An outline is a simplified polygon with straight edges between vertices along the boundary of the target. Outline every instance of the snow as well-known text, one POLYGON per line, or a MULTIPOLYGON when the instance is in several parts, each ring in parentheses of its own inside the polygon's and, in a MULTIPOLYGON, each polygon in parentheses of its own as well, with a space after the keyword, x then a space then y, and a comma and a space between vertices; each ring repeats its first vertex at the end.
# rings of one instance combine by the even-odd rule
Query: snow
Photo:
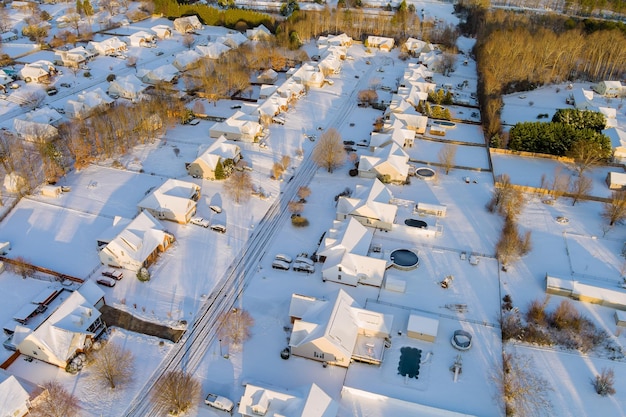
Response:
MULTIPOLYGON (((313 275, 272 269, 273 254, 282 253, 294 257, 301 252, 315 253, 320 236, 332 226, 336 211, 334 195, 370 180, 349 177, 350 162, 331 174, 319 169, 309 185, 312 191, 303 213, 311 225, 299 230, 286 223, 272 240, 265 242, 264 253, 238 304, 255 317, 252 336, 239 351, 214 338, 194 375, 202 381, 202 393, 213 392, 238 402, 247 383, 289 390, 315 383, 341 404, 338 416, 421 415, 503 415, 491 377, 494 368, 501 366, 502 345, 498 323, 501 297, 509 293, 522 312, 531 300, 545 298, 545 274, 615 288, 622 282, 624 225, 607 229, 601 217, 602 202, 561 200, 545 205, 541 196, 529 194, 519 220, 520 229, 532 231, 532 252, 503 272, 493 254, 503 220, 485 209, 493 190, 494 177, 506 173, 514 184, 537 187, 557 170, 572 176, 573 168, 559 161, 489 153, 474 108, 451 106, 451 113, 461 121, 444 136, 417 136, 414 147, 405 149, 415 166, 432 166, 438 173, 432 182, 412 177, 409 185, 388 185, 399 205, 396 226, 391 232, 375 231, 372 243, 381 246, 380 256, 387 260, 392 250, 405 247, 418 253, 420 264, 414 271, 386 270, 389 289, 322 283, 319 265, 313 275), (394 316, 390 343, 380 367, 355 362, 346 369, 292 356, 284 361, 278 353, 288 345, 290 325, 288 308, 292 293, 330 299, 340 287, 365 308, 394 316), (407 337, 410 314, 434 316, 440 321, 434 343, 407 337), (406 346, 423 350, 419 378, 407 380, 396 373, 401 349, 406 346), (449 343, 454 330, 463 329, 474 335, 472 349, 462 353, 463 371, 455 384, 450 368, 459 352, 449 343), (436 168, 439 152, 446 143, 457 144, 456 167, 447 175, 436 168), (447 206, 446 217, 420 216, 412 211, 417 202, 447 206), (419 236, 403 225, 406 218, 424 219, 436 237, 419 236), (479 256, 479 264, 471 265, 462 254, 479 256), (454 278, 445 290, 440 281, 451 274, 454 278), (554 221, 559 215, 570 219, 566 225, 554 221)), ((0 241, 11 242, 10 258, 21 256, 39 266, 93 281, 102 271, 95 243, 111 226, 115 216, 134 218, 139 201, 170 177, 193 182, 203 188, 196 215, 228 225, 225 235, 197 226, 162 222, 177 240, 150 268, 152 280, 142 283, 129 272, 112 288, 103 288, 107 303, 150 321, 176 326, 183 320, 192 323, 199 308, 208 299, 232 261, 236 259, 265 214, 303 161, 294 155, 301 147, 307 155, 315 145, 304 134, 320 135, 327 126, 336 127, 344 140, 367 140, 380 110, 356 107, 356 92, 375 84, 395 86, 407 66, 397 58, 399 51, 367 53, 358 43, 348 49, 354 60, 344 60, 341 74, 331 76, 334 84, 312 89, 285 116, 285 126, 271 125, 266 150, 253 143, 237 143, 252 172, 253 182, 271 196, 236 205, 225 196, 221 182, 189 178, 184 166, 214 141, 207 134, 213 122, 202 120, 196 125, 175 126, 153 142, 136 147, 131 153, 67 175, 60 183, 73 189, 54 199, 34 193, 11 207, 12 198, 3 195, 0 241), (269 180, 272 163, 289 154, 292 162, 282 182, 269 180), (219 205, 224 211, 218 215, 208 205, 219 205)), ((532 357, 537 371, 550 382, 554 416, 626 415, 626 364, 593 352, 588 354, 509 343, 504 348, 532 357), (617 395, 605 399, 596 395, 589 381, 605 367, 615 369, 617 395)), ((96 387, 89 366, 75 376, 36 360, 27 363, 22 356, 8 368, 9 372, 38 383, 55 378, 81 399, 83 417, 120 416, 176 345, 166 341, 114 328, 109 338, 135 353, 135 379, 128 387, 114 391, 96 387)), ((57 109, 81 91, 107 87, 106 76, 113 72, 119 77, 137 72, 122 59, 99 57, 89 64, 91 76, 65 69, 55 84, 68 83, 55 97, 45 97, 45 103, 57 109)), ((505 97, 502 118, 507 124, 537 120, 538 113, 554 114, 572 91, 562 84, 505 97)), ((0 320, 4 323, 52 283, 7 272, 0 273, 0 320)), ((184 48, 176 31, 170 39, 158 41, 157 48, 130 47, 126 55, 138 57, 137 68, 154 69, 171 62, 184 48)), ((457 86, 467 80, 468 86, 454 89, 463 99, 476 89, 476 65, 469 56, 460 56, 451 77, 434 74, 434 83, 457 86)), ((625 336, 616 328, 613 308, 573 301, 573 305, 623 346, 625 336)), ((613 167, 592 168, 593 196, 606 198, 611 194, 603 179, 613 167)), ((453 19, 451 3, 419 3, 428 18, 453 19)), ((152 18, 109 32, 120 37, 160 24, 172 25, 164 18, 152 18)), ((0 100, 0 126, 11 127, 11 119, 25 111, 12 100, 0 100)), ((229 118, 239 101, 223 100, 214 105, 203 101, 207 114, 229 118)), ((3 44, 3 52, 15 57, 35 48, 22 38, 3 44)), ((206 27, 198 32, 207 40, 228 34, 227 29, 206 27)), ((190 416, 217 416, 219 412, 200 403, 190 416)), ((22 83, 10 96, 41 90, 43 86, 22 83)), ((24 63, 50 58, 47 51, 24 56, 24 63)), ((618 107, 618 101, 595 97, 594 105, 618 107)), ((458 48, 466 52, 472 48, 473 40, 461 37, 458 48)), ((615 123, 625 129, 626 117, 620 107, 615 123)), ((564 297, 551 296, 548 308, 554 308, 564 297)), ((311 56, 318 50, 312 41, 305 48, 311 56)), ((65 5, 43 6, 59 14, 65 5)), ((391 93, 378 90, 381 100, 391 100, 391 93)), ((357 147, 360 155, 371 155, 367 147, 357 147)), ((573 84, 573 88, 589 88, 588 84, 573 84)), ((1 351, 3 360, 12 352, 1 351)))

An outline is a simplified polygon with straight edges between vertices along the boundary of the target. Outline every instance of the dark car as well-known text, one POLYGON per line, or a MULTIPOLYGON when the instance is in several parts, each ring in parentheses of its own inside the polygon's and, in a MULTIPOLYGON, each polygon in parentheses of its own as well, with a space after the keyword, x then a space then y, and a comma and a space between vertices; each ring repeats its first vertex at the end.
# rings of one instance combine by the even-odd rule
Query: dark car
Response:
POLYGON ((98 278, 96 282, 101 285, 103 285, 109 287, 114 287, 116 283, 116 282, 114 279, 110 278, 102 277, 104 278, 98 278))

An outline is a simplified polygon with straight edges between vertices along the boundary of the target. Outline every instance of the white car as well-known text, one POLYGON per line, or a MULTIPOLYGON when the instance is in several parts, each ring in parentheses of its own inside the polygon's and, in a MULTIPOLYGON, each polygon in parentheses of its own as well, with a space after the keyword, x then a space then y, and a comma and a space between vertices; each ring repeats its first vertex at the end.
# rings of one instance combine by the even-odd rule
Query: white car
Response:
POLYGON ((221 233, 226 233, 226 226, 221 224, 214 224, 212 225, 211 226, 211 230, 221 233))
POLYGON ((218 214, 222 212, 222 208, 220 206, 214 205, 210 205, 209 207, 213 212, 218 213, 218 214))
POLYGON ((316 271, 315 270, 314 266, 307 264, 309 263, 295 262, 292 268, 295 271, 300 272, 313 273, 316 271))
POLYGON ((101 274, 106 277, 111 278, 118 280, 121 280, 123 277, 123 272, 119 270, 113 269, 109 269, 103 270, 101 274))
POLYGON ((272 268, 274 269, 285 270, 289 270, 290 266, 290 264, 281 260, 275 259, 272 263, 272 268))
POLYGON ((297 263, 301 263, 306 264, 312 267, 314 266, 314 262, 310 259, 306 257, 302 256, 299 256, 295 258, 295 262, 297 263))
POLYGON ((292 259, 290 256, 280 253, 275 256, 275 260, 281 261, 287 263, 287 264, 291 264, 293 260, 292 259))
POLYGON ((193 217, 192 219, 191 217, 190 223, 196 225, 201 226, 205 228, 207 228, 210 226, 210 222, 207 220, 201 217, 193 217))

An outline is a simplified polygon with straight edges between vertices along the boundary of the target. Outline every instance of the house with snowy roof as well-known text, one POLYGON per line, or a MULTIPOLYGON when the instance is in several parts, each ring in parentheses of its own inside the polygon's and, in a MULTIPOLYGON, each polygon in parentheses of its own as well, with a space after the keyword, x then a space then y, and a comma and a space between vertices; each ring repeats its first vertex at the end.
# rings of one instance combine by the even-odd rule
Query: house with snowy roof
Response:
POLYGON ((139 213, 121 232, 100 250, 99 257, 102 264, 117 267, 124 268, 137 273, 143 267, 148 267, 155 262, 158 257, 159 253, 164 252, 175 240, 174 236, 166 231, 164 226, 152 215, 148 211, 144 210, 139 213))
POLYGON ((153 69, 141 69, 137 71, 137 75, 142 82, 144 83, 153 85, 161 83, 175 83, 178 79, 180 75, 180 71, 174 65, 170 64, 165 64, 153 69))
POLYGON ((156 41, 156 34, 144 30, 140 30, 128 36, 128 42, 131 46, 138 47, 151 47, 156 41))
POLYGON ((193 50, 188 50, 179 53, 174 57, 174 61, 172 63, 175 67, 181 71, 185 71, 193 67, 202 57, 199 53, 193 50))
POLYGON ((55 127, 62 118, 61 114, 56 110, 49 107, 44 107, 24 114, 13 119, 13 128, 19 137, 26 141, 33 142, 50 141, 58 136, 58 129, 55 127))
POLYGON ((50 82, 52 77, 58 73, 55 67, 52 62, 44 60, 39 60, 32 63, 25 64, 23 68, 19 72, 20 78, 26 82, 30 82, 43 83, 45 84, 50 82))
POLYGON ((65 115, 72 118, 85 118, 97 110, 108 108, 115 100, 110 97, 99 87, 89 91, 84 91, 76 95, 75 99, 69 99, 64 106, 65 115))
POLYGON ((372 155, 361 155, 359 160, 358 175, 363 178, 382 178, 385 182, 402 183, 406 182, 409 172, 409 156, 403 149, 394 142, 389 145, 375 150, 372 155))
POLYGON ((352 217, 365 226, 385 230, 391 230, 397 213, 398 207, 390 203, 393 198, 391 191, 379 180, 375 178, 367 184, 358 184, 352 196, 340 196, 337 202, 336 215, 336 220, 340 221, 352 217))
POLYGON ((241 32, 232 32, 225 35, 216 38, 216 42, 221 43, 230 48, 235 49, 249 40, 241 32))
POLYGON ((105 325, 101 318, 101 314, 95 305, 105 295, 94 282, 88 281, 61 303, 57 309, 43 322, 34 331, 24 326, 17 326, 13 335, 13 342, 17 347, 17 351, 24 355, 61 367, 65 368, 76 355, 90 348, 91 344, 105 331, 105 325), (85 286, 85 290, 80 290, 85 286))
POLYGON ((0 368, 0 409, 6 416, 21 417, 28 415, 31 407, 36 406, 39 401, 47 394, 47 390, 41 386, 14 375, 5 370, 0 368))
POLYGON ((182 34, 193 32, 196 30, 201 30, 203 27, 197 16, 193 15, 187 16, 177 18, 173 22, 173 26, 175 30, 182 34))
POLYGON ((272 417, 336 417, 338 410, 338 403, 330 396, 320 388, 317 384, 313 383, 304 390, 296 389, 290 389, 288 393, 277 389, 247 383, 238 405, 238 413, 244 417, 255 417, 259 416, 272 417))
POLYGON ((253 142, 257 136, 261 135, 263 128, 257 121, 252 120, 240 111, 238 111, 223 122, 216 122, 209 130, 210 138, 219 138, 221 135, 230 140, 239 141, 253 142))
POLYGON ((262 24, 261 24, 255 28, 249 29, 246 30, 246 38, 250 40, 258 41, 263 40, 267 40, 273 36, 270 30, 262 24))
POLYGON ((368 256, 370 246, 374 231, 364 226, 353 216, 347 220, 342 221, 334 220, 332 228, 327 231, 317 253, 318 259, 323 262, 322 273, 322 280, 355 286, 360 284, 381 287, 387 266, 387 260, 368 256))
POLYGON ((428 52, 433 49, 434 49, 433 45, 421 40, 415 38, 409 37, 402 46, 407 52, 413 56, 417 56, 423 52, 428 52))
POLYGON ((172 28, 168 26, 163 24, 159 24, 151 27, 150 30, 154 32, 159 39, 166 39, 171 37, 172 35, 172 28))
POLYGON ((127 44, 116 37, 111 37, 101 41, 90 41, 88 44, 88 48, 94 51, 98 54, 102 56, 108 56, 117 53, 123 52, 127 50, 127 44))
POLYGON ((55 51, 55 55, 59 57, 58 61, 60 61, 61 65, 71 68, 76 68, 82 65, 88 61, 94 58, 97 54, 93 51, 91 51, 82 46, 77 47, 73 48, 66 51, 64 50, 59 50, 55 51))
POLYGON ((260 84, 268 84, 272 85, 277 82, 278 77, 278 73, 272 69, 270 67, 269 69, 262 71, 256 78, 256 82, 260 84))
POLYGON ((154 190, 138 203, 138 209, 141 211, 147 211, 158 220, 166 220, 184 224, 188 223, 191 218, 195 215, 197 202, 200 197, 200 188, 197 184, 185 181, 174 179, 168 179, 159 187, 154 190))
POLYGON ((352 297, 340 288, 332 299, 325 300, 293 294, 290 304, 290 313, 298 311, 298 316, 291 315, 293 326, 289 343, 291 354, 333 365, 348 367, 352 361, 357 361, 374 364, 382 363, 386 347, 386 339, 390 334, 394 316, 363 309, 352 297), (301 304, 295 309, 294 304, 301 304))
MULTIPOLYGON (((424 134, 426 130, 428 121, 428 117, 420 114, 411 107, 404 112, 396 112, 392 111, 386 113, 386 119, 383 128, 384 131, 389 131, 393 129, 407 129, 412 131, 416 134, 424 134)), ((399 146, 404 146, 400 142, 399 146)))
POLYGON ((216 140, 202 152, 198 156, 193 162, 185 164, 188 174, 196 178, 215 179, 215 172, 219 164, 223 164, 227 161, 231 160, 233 165, 237 163, 241 157, 241 150, 239 146, 233 143, 229 143, 223 136, 216 140))
POLYGON ((417 131, 405 128, 401 121, 396 120, 389 130, 381 132, 372 132, 370 138, 370 151, 373 152, 378 148, 384 147, 394 143, 401 147, 413 147, 416 134, 417 131))
POLYGON ((602 131, 602 133, 610 138, 613 151, 613 158, 614 162, 619 163, 626 163, 626 131, 617 127, 612 127, 602 131))
POLYGON ((377 48, 383 51, 389 51, 393 48, 395 44, 395 40, 392 38, 376 36, 369 35, 366 41, 366 47, 377 48))
POLYGON ((196 45, 195 50, 200 56, 205 57, 212 59, 217 59, 223 54, 231 49, 230 47, 222 43, 218 42, 210 42, 206 45, 196 45))
POLYGON ((592 87, 595 92, 605 97, 618 97, 624 94, 625 90, 620 81, 614 80, 604 80, 596 84, 592 87))
POLYGON ((317 46, 323 46, 327 45, 348 46, 346 47, 352 46, 353 40, 350 36, 345 33, 342 33, 337 35, 319 36, 317 40, 317 46))
POLYGON ((107 91, 110 96, 124 98, 133 101, 139 99, 146 88, 146 86, 135 74, 127 74, 129 75, 117 77, 109 83, 109 86, 107 91))
POLYGON ((309 64, 304 64, 293 73, 291 79, 300 84, 304 86, 313 87, 321 87, 324 82, 325 77, 323 73, 321 72, 319 67, 309 64))

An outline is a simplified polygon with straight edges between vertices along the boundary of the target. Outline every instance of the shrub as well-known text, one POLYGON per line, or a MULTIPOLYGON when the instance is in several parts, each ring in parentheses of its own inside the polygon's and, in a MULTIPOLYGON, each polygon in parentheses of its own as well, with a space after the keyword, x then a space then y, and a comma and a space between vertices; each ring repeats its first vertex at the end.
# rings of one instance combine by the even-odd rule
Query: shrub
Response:
POLYGON ((512 339, 518 339, 522 337, 524 331, 524 327, 521 322, 520 315, 516 312, 506 312, 508 313, 503 313, 500 322, 501 327, 502 339, 504 341, 512 339))
POLYGON ((305 227, 309 225, 308 219, 306 217, 298 216, 292 216, 291 221, 293 226, 296 227, 305 227))
POLYGON ((555 310, 549 317, 550 324, 554 327, 560 330, 573 329, 571 330, 579 331, 581 327, 581 318, 580 314, 568 300, 563 300, 555 310))
POLYGON ((511 296, 508 294, 507 294, 503 297, 502 310, 505 311, 509 311, 513 309, 513 305, 511 296))
POLYGON ((596 376, 595 380, 593 381, 593 385, 595 389, 597 394, 604 396, 612 395, 616 393, 614 386, 614 373, 613 369, 604 368, 600 374, 596 376))
POLYGON ((533 323, 537 324, 542 325, 546 323, 547 315, 545 311, 548 299, 547 298, 542 301, 537 300, 533 300, 529 305, 526 314, 526 319, 529 323, 533 323))
POLYGON ((110 82, 114 81, 116 79, 116 75, 114 74, 109 74, 106 78, 107 81, 110 82))
POLYGON ((91 75, 90 71, 85 71, 83 75, 85 75, 83 76, 87 78, 91 77, 91 75))
POLYGON ((549 333, 545 332, 539 325, 535 324, 530 324, 525 327, 521 339, 526 342, 530 343, 534 343, 538 345, 545 346, 550 346, 554 344, 554 340, 552 338, 549 333))

